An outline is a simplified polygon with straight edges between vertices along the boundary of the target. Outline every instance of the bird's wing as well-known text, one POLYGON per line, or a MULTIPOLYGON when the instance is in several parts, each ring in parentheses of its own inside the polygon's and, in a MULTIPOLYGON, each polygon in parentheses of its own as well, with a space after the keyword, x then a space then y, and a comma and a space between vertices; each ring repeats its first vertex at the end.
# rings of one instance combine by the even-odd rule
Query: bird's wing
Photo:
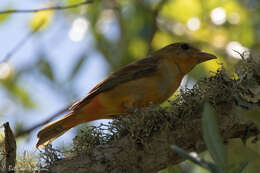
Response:
POLYGON ((145 58, 130 64, 109 75, 109 76, 94 87, 87 95, 87 96, 77 102, 70 107, 70 110, 75 111, 79 110, 86 105, 97 95, 101 93, 109 90, 123 83, 140 78, 154 74, 157 70, 159 57, 151 56, 146 58, 145 58))

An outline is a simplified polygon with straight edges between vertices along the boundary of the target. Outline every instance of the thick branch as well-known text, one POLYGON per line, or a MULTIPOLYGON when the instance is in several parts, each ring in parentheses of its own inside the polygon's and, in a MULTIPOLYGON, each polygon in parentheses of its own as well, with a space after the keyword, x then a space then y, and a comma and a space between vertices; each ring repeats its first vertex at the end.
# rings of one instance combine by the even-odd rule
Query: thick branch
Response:
POLYGON ((144 172, 156 172, 172 164, 180 163, 183 159, 169 148, 173 143, 187 151, 194 151, 199 153, 206 150, 202 135, 201 124, 201 112, 204 100, 210 102, 215 108, 218 114, 219 127, 223 138, 225 142, 232 138, 240 138, 244 140, 250 136, 255 136, 258 132, 257 128, 253 126, 251 122, 239 116, 236 109, 244 108, 251 109, 251 105, 259 105, 259 94, 257 95, 252 88, 259 87, 259 64, 251 58, 244 61, 239 67, 237 72, 239 79, 235 80, 228 77, 225 73, 223 69, 214 76, 203 80, 192 89, 181 92, 177 99, 173 101, 168 109, 164 108, 156 109, 154 108, 139 110, 130 116, 115 120, 108 126, 109 134, 103 134, 98 131, 87 133, 82 137, 78 137, 74 140, 75 149, 79 151, 77 155, 57 161, 49 167, 52 172, 89 172, 93 173, 114 172, 112 173, 127 172, 135 173, 144 172))
MULTIPOLYGON (((180 123, 178 127, 173 131, 163 130, 146 139, 142 139, 148 147, 143 148, 143 144, 138 144, 137 140, 135 144, 129 142, 129 135, 119 140, 109 144, 96 146, 91 155, 84 153, 72 158, 65 159, 60 161, 52 168, 52 172, 72 172, 73 170, 77 170, 77 172, 86 172, 86 171, 94 173, 113 172, 117 173, 124 172, 152 172, 156 172, 172 164, 180 163, 183 159, 169 148, 171 144, 175 144, 181 147, 187 151, 192 151, 201 152, 206 150, 201 133, 201 118, 194 118, 189 121, 180 123)), ((232 121, 235 116, 222 116, 220 119, 222 132, 224 140, 227 141, 232 138, 242 138, 248 128, 248 124, 242 123, 242 124, 237 121, 232 121)))

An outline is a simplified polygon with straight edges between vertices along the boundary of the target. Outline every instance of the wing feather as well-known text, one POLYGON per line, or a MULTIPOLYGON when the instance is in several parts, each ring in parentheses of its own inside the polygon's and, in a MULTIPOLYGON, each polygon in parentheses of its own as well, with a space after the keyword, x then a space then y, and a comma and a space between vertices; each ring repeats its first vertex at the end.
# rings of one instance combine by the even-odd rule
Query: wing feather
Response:
POLYGON ((109 76, 98 84, 82 99, 77 102, 71 106, 70 110, 75 111, 79 110, 86 105, 97 95, 103 92, 110 90, 119 85, 128 81, 144 77, 149 76, 153 74, 157 71, 158 63, 159 58, 157 57, 151 56, 146 58, 145 58, 130 64, 109 75, 109 76))

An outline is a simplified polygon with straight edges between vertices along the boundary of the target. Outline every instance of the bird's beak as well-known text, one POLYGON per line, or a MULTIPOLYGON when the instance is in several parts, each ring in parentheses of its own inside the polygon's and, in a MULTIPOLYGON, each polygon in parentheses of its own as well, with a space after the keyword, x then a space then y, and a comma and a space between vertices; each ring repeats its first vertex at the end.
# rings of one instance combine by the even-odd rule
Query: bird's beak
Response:
POLYGON ((214 55, 209 53, 203 52, 199 52, 197 55, 198 59, 199 57, 199 62, 202 62, 207 61, 212 59, 216 59, 218 58, 214 55))

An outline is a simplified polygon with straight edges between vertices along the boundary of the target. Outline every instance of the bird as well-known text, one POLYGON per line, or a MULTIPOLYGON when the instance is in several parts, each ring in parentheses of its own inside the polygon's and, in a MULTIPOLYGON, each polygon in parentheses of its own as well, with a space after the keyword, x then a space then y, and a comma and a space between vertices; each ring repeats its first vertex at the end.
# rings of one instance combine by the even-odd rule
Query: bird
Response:
POLYGON ((179 87, 183 77, 193 69, 196 65, 209 60, 216 59, 215 55, 205 52, 188 43, 182 42, 176 42, 168 45, 150 54, 145 58, 136 61, 127 65, 112 73, 106 78, 95 86, 86 96, 71 106, 68 113, 59 119, 48 124, 39 131, 37 135, 38 139, 36 146, 42 148, 72 128, 80 124, 100 119, 110 119, 114 116, 121 116, 132 113, 134 109, 148 107, 152 104, 155 105, 159 105, 168 99, 179 87))

